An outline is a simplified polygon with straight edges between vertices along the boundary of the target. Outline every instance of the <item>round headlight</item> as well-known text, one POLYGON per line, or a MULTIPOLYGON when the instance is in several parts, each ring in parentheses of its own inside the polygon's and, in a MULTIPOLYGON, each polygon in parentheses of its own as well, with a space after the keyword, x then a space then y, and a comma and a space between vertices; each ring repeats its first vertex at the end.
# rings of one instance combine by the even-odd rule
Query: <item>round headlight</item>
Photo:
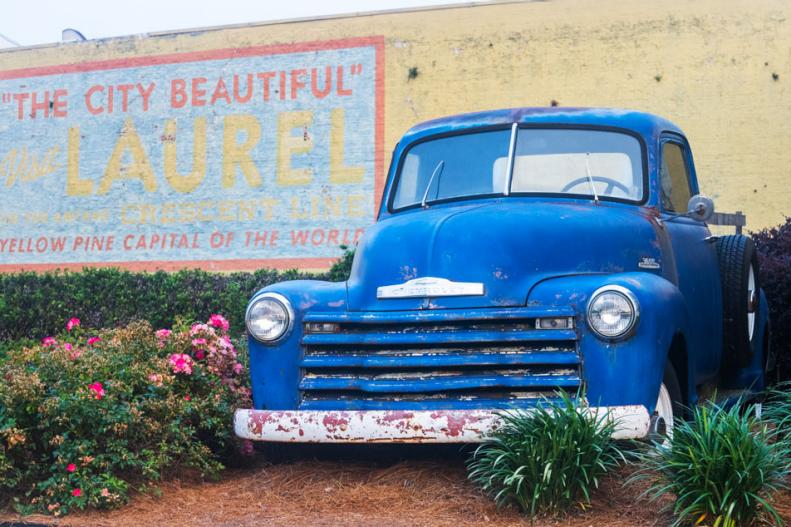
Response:
POLYGON ((611 285, 601 288, 594 292, 588 305, 587 320, 591 329, 601 337, 608 339, 616 339, 629 335, 635 326, 639 316, 639 306, 636 298, 632 292, 623 287, 611 285))
POLYGON ((246 311, 246 326, 249 333, 256 339, 264 343, 271 343, 283 337, 292 326, 294 317, 290 302, 284 297, 276 293, 265 293, 255 298, 246 311))

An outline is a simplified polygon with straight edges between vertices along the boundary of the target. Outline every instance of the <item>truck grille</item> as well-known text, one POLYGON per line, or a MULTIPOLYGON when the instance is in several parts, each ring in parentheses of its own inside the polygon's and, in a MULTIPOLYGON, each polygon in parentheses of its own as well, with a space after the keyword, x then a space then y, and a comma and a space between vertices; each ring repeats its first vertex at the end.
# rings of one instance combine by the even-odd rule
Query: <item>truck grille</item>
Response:
POLYGON ((551 397, 558 389, 576 392, 581 383, 581 363, 577 348, 577 335, 574 329, 538 330, 535 323, 537 317, 573 317, 572 311, 525 308, 510 309, 452 310, 409 312, 337 313, 312 313, 305 316, 304 323, 337 324, 337 331, 330 333, 305 333, 302 340, 300 392, 300 409, 309 410, 446 409, 489 409, 533 406, 541 397, 551 397))

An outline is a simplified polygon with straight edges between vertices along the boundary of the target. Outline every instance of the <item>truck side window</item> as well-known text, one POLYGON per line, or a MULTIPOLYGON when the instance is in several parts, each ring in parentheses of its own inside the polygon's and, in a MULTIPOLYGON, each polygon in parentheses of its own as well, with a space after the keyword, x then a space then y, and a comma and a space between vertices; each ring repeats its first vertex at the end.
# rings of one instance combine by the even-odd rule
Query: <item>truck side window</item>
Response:
POLYGON ((663 144, 663 153, 660 180, 662 203, 665 210, 672 212, 685 212, 688 202, 691 197, 688 168, 686 164, 683 150, 681 146, 675 143, 668 142, 663 144))

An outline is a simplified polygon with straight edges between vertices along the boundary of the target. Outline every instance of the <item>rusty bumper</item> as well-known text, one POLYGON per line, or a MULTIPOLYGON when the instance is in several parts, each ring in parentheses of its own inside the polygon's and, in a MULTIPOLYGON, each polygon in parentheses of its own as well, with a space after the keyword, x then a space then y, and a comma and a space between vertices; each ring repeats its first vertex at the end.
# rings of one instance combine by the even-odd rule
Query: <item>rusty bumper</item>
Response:
MULTIPOLYGON (((334 443, 404 442, 421 443, 456 443, 481 442, 502 423, 495 411, 483 410, 392 411, 280 411, 240 409, 235 412, 234 425, 236 435, 244 439, 278 442, 334 443)), ((643 438, 648 434, 650 417, 644 405, 588 408, 582 411, 602 412, 617 423, 613 437, 618 439, 643 438)))

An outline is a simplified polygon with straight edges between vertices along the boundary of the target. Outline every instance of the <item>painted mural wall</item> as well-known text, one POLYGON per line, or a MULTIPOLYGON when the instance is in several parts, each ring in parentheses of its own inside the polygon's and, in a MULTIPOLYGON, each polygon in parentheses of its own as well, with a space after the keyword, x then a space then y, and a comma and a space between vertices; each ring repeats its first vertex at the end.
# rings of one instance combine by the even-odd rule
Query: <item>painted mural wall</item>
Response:
POLYGON ((353 39, 214 50, 43 67, 0 73, 0 133, 4 139, 0 170, 4 188, 0 198, 0 253, 6 266, 119 263, 131 267, 180 267, 183 263, 221 269, 269 265, 327 267, 339 245, 352 245, 374 217, 376 189, 382 177, 381 78, 382 38, 353 39))
POLYGON ((648 2, 640 0, 554 0, 539 2, 515 2, 198 30, 0 51, 0 271, 110 265, 139 269, 198 267, 209 269, 326 268, 340 253, 339 246, 353 244, 374 219, 390 152, 403 132, 417 122, 454 113, 515 106, 604 106, 634 108, 667 116, 686 131, 693 146, 702 190, 715 198, 718 210, 747 212, 748 230, 778 224, 791 210, 791 4, 783 0, 715 0, 648 2))

